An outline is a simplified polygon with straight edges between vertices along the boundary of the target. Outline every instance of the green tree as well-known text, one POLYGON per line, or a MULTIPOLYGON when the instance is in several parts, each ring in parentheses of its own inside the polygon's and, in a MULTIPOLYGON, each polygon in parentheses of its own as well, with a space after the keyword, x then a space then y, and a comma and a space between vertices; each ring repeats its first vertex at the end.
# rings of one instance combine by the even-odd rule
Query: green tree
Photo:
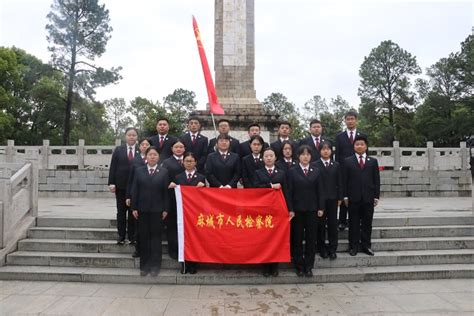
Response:
POLYGON ((196 96, 194 92, 186 89, 179 88, 174 90, 171 94, 167 95, 163 100, 163 105, 165 108, 168 118, 170 122, 170 133, 176 135, 181 134, 184 130, 186 126, 187 120, 190 114, 195 110, 198 103, 195 99, 196 96))
POLYGON ((79 94, 93 101, 95 89, 117 81, 121 78, 119 74, 120 67, 107 70, 95 64, 95 59, 105 53, 106 45, 111 36, 112 29, 109 25, 109 12, 105 9, 105 5, 99 5, 97 0, 55 0, 47 17, 50 21, 46 26, 48 33, 47 39, 50 44, 49 49, 54 67, 61 71, 64 75, 66 89, 64 125, 63 134, 63 145, 69 144, 70 138, 73 101, 78 99, 74 94, 79 94))
POLYGON ((132 120, 127 114, 127 109, 128 107, 126 101, 122 98, 114 98, 104 101, 104 105, 106 109, 107 113, 107 118, 111 123, 113 131, 114 138, 121 138, 124 134, 126 128, 132 125, 132 120))
POLYGON ((295 139, 299 139, 304 137, 305 133, 303 128, 301 124, 301 115, 297 110, 295 104, 289 101, 288 98, 281 93, 277 92, 274 92, 264 99, 262 103, 264 111, 276 113, 280 115, 280 120, 287 120, 292 126, 292 130, 291 137, 295 139))
POLYGON ((410 76, 420 74, 421 70, 416 61, 415 57, 395 43, 389 40, 381 42, 379 46, 373 49, 367 57, 365 57, 359 71, 361 81, 358 93, 360 97, 368 100, 375 105, 375 110, 378 115, 387 117, 389 129, 393 134, 388 138, 390 142, 395 139, 399 139, 398 133, 401 129, 396 120, 396 112, 401 111, 409 112, 413 107, 415 100, 415 95, 411 90, 410 76))
POLYGON ((140 137, 148 137, 156 134, 156 119, 163 116, 166 117, 166 111, 164 107, 162 107, 158 101, 155 103, 152 101, 141 97, 137 97, 131 101, 127 110, 127 111, 131 116, 134 126, 138 129, 140 137))

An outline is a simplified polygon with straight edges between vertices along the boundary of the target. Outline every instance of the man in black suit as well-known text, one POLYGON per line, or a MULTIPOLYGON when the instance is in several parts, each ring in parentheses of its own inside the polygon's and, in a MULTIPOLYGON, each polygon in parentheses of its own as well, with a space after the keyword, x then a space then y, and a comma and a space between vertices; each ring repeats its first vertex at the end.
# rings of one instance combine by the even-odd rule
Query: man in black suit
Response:
POLYGON ((160 159, 159 164, 166 159, 172 156, 171 146, 176 142, 177 138, 169 135, 169 122, 167 118, 162 117, 157 119, 156 129, 158 134, 150 138, 151 145, 157 148, 159 152, 159 157, 160 159))
MULTIPOLYGON (((355 137, 359 136, 363 136, 367 138, 367 135, 357 130, 357 113, 354 111, 350 111, 345 114, 344 119, 347 129, 337 134, 335 144, 335 153, 337 162, 342 165, 347 157, 354 155, 354 147, 353 145, 355 137)), ((347 227, 347 215, 348 209, 342 203, 339 210, 339 230, 342 231, 347 227)))
POLYGON ((209 183, 210 187, 225 188, 236 188, 241 175, 240 158, 238 154, 229 151, 230 147, 230 136, 226 134, 220 134, 217 138, 217 151, 210 153, 207 159, 205 168, 206 172, 206 177, 209 183))
POLYGON ((359 135, 354 138, 354 148, 355 154, 345 159, 343 167, 343 179, 344 183, 343 188, 344 198, 344 202, 349 209, 349 244, 350 248, 349 252, 351 256, 355 256, 359 250, 371 256, 375 255, 371 248, 371 242, 372 224, 374 208, 378 204, 380 193, 380 179, 379 168, 377 159, 370 157, 366 154, 367 148, 367 137, 359 135))
POLYGON ((292 124, 287 121, 283 121, 279 123, 278 134, 278 139, 274 142, 270 144, 271 148, 273 149, 277 156, 277 160, 279 160, 283 159, 283 157, 281 153, 282 142, 286 140, 290 142, 293 146, 294 150, 294 155, 298 146, 298 143, 290 138, 291 130, 291 125, 292 124))
POLYGON ((188 121, 188 132, 187 132, 179 137, 184 144, 186 148, 186 152, 192 152, 197 160, 197 170, 199 173, 203 173, 206 160, 207 156, 208 144, 208 138, 200 133, 201 125, 199 118, 195 117, 190 117, 188 121))
MULTIPOLYGON (((252 152, 250 146, 250 141, 251 137, 256 135, 260 136, 261 130, 261 126, 257 123, 253 123, 248 126, 248 130, 249 140, 248 140, 244 142, 240 143, 240 157, 243 158, 251 154, 252 152)), ((268 148, 269 146, 268 142, 264 142, 263 149, 268 148)))
MULTIPOLYGON (((230 130, 230 121, 226 119, 220 119, 218 122, 218 130, 219 134, 227 135, 229 136, 230 144, 229 150, 234 153, 240 155, 240 145, 239 140, 230 136, 229 134, 230 130)), ((217 138, 212 138, 209 142, 208 151, 208 155, 216 151, 216 148, 217 138)))
POLYGON ((321 135, 323 130, 322 123, 317 119, 313 119, 310 123, 310 136, 301 140, 299 146, 303 145, 307 145, 311 148, 312 152, 311 159, 312 162, 316 161, 320 158, 320 154, 319 150, 322 142, 326 142, 330 141, 321 135))

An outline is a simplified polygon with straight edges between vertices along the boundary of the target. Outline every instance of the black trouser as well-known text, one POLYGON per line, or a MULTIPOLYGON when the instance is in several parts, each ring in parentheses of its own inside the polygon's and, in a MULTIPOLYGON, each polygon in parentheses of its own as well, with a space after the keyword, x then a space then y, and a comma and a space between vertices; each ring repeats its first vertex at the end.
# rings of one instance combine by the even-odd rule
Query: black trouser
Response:
POLYGON ((342 203, 341 204, 339 207, 339 223, 342 223, 347 224, 347 222, 348 208, 344 205, 346 204, 342 203))
POLYGON ((278 271, 278 263, 265 263, 267 264, 263 264, 263 271, 272 274, 274 272, 278 271))
POLYGON ((293 229, 292 235, 294 244, 293 248, 294 262, 296 268, 306 270, 312 269, 314 265, 316 249, 317 227, 318 223, 317 212, 303 211, 295 211, 295 217, 291 220, 295 222, 292 227, 293 229), (306 242, 303 249, 303 239, 306 242))
POLYGON ((138 219, 139 234, 140 242, 139 240, 140 254, 140 270, 149 271, 157 271, 161 268, 162 254, 162 237, 163 225, 162 214, 159 212, 140 212, 138 219))
POLYGON ((126 200, 126 190, 117 188, 115 193, 116 197, 117 215, 117 227, 119 239, 125 240, 128 230, 128 238, 131 242, 136 240, 135 231, 135 227, 136 223, 135 219, 132 214, 132 211, 127 207, 125 202, 126 200), (128 216, 128 222, 127 219, 127 214, 128 216))
POLYGON ((330 253, 335 253, 337 249, 338 243, 338 238, 337 215, 337 200, 331 200, 326 200, 325 205, 325 211, 323 216, 319 222, 317 236, 317 249, 320 253, 326 251, 330 253), (328 239, 329 243, 327 247, 325 243, 326 237, 326 232, 327 230, 328 239))
POLYGON ((356 202, 349 200, 349 243, 350 249, 355 249, 353 250, 359 251, 359 245, 363 248, 370 248, 371 246, 372 220, 373 220, 374 208, 373 202, 369 203, 366 203, 362 201, 356 202))

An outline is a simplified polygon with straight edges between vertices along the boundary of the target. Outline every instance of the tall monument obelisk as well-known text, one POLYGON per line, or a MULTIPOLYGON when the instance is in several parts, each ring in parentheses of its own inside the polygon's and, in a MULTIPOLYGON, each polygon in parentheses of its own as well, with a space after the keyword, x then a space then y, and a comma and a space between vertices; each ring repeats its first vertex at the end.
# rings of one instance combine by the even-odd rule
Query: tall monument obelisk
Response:
MULTIPOLYGON (((255 5, 254 0, 215 0, 215 34, 214 63, 216 92, 220 103, 225 111, 225 115, 216 117, 217 121, 220 117, 230 120, 232 129, 232 136, 242 139, 247 139, 246 132, 248 124, 259 123, 262 128, 262 136, 268 141, 274 137, 278 114, 264 112, 262 105, 257 99, 254 83, 255 57, 255 5)), ((209 135, 213 127, 208 111, 199 111, 195 113, 203 121, 203 133, 209 135)))

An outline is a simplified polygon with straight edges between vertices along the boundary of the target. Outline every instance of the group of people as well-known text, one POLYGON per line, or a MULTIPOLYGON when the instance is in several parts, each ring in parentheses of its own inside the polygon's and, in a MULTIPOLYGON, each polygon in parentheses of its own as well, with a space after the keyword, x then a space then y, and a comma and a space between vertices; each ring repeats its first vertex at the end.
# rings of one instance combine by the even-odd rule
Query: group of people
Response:
MULTIPOLYGON (((137 141, 137 130, 133 127, 126 129, 125 144, 116 148, 111 159, 109 178, 109 188, 116 195, 118 236, 117 243, 123 245, 128 237, 129 243, 135 245, 134 257, 140 257, 140 275, 157 275, 161 266, 162 248, 162 234, 166 231, 168 251, 170 257, 177 260, 178 254, 176 205, 174 189, 177 185, 222 188, 237 188, 240 184, 245 188, 272 188, 283 192, 288 207, 291 224, 290 244, 292 261, 298 276, 311 276, 316 254, 334 261, 337 257, 338 233, 349 227, 349 255, 354 256, 361 252, 374 256, 371 246, 371 236, 374 208, 378 202, 380 190, 380 179, 377 159, 367 156, 368 141, 365 134, 357 130, 357 113, 350 111, 344 117, 346 129, 338 134, 334 142, 323 135, 323 123, 316 119, 312 120, 309 127, 310 136, 298 141, 290 139, 291 123, 284 121, 279 123, 277 140, 268 145, 260 135, 260 126, 256 122, 248 127, 249 140, 242 142, 230 136, 230 122, 222 118, 218 123, 218 136, 210 140, 200 133, 201 123, 197 117, 189 118, 186 133, 178 137, 169 135, 169 121, 165 118, 159 118, 156 125, 157 135, 137 141)), ((278 276, 278 263, 263 264, 263 276, 278 276)), ((181 268, 181 273, 196 273, 197 263, 185 262, 181 268)))

